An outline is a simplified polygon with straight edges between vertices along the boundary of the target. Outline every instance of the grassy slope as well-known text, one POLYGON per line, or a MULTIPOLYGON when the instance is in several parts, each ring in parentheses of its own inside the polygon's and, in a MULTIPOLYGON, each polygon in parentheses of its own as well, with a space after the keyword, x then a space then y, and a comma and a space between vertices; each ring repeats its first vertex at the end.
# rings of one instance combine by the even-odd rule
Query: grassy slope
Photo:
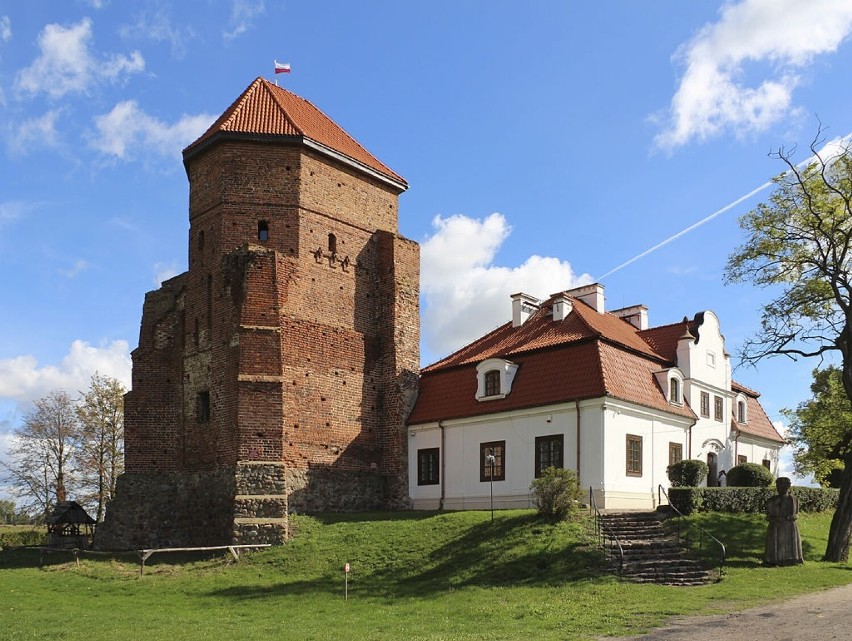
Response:
POLYGON ((121 638, 145 640, 296 639, 579 639, 644 630, 670 615, 734 609, 768 599, 851 582, 850 567, 816 562, 825 547, 829 515, 803 515, 800 523, 807 561, 801 568, 760 568, 765 522, 758 516, 709 515, 701 518, 729 543, 731 562, 725 582, 689 589, 621 583, 602 572, 599 554, 586 544, 583 525, 576 523, 544 524, 527 511, 498 512, 493 525, 488 513, 348 515, 297 518, 298 536, 289 545, 259 553, 237 565, 218 559, 197 562, 153 556, 145 576, 140 578, 135 563, 85 559, 79 567, 56 556, 40 570, 36 553, 10 553, 0 571, 0 640, 55 639, 94 641, 121 638), (351 563, 349 601, 343 601, 343 563, 351 563))

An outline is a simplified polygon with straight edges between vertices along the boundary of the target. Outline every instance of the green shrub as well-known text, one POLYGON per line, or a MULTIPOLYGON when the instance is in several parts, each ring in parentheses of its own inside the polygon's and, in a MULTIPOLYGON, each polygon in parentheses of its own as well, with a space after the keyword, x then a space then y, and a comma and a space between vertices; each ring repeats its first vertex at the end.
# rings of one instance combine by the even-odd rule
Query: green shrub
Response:
POLYGON ((668 466, 666 471, 672 487, 696 487, 700 486, 707 476, 709 469, 706 463, 700 460, 690 459, 686 459, 668 466))
POLYGON ((576 473, 572 470, 552 467, 548 467, 539 478, 534 479, 530 487, 539 514, 550 518, 563 519, 575 506, 580 494, 580 489, 576 473))
POLYGON ((702 508, 703 501, 702 488, 690 487, 673 487, 668 490, 668 495, 671 506, 675 508, 683 515, 687 516, 702 508))
POLYGON ((731 487, 767 487, 771 485, 776 481, 770 470, 762 465, 751 463, 743 463, 730 469, 727 474, 727 485, 731 487))

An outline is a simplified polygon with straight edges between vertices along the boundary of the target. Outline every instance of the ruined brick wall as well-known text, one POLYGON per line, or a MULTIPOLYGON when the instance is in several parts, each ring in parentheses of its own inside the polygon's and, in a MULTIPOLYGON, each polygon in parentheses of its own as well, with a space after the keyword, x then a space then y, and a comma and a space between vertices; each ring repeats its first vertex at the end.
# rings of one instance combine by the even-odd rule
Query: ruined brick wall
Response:
POLYGON ((182 356, 186 273, 163 283, 159 290, 146 294, 138 346, 133 352, 132 387, 125 397, 125 470, 130 473, 141 472, 172 472, 182 468, 182 421, 181 410, 182 389, 181 362, 182 356))

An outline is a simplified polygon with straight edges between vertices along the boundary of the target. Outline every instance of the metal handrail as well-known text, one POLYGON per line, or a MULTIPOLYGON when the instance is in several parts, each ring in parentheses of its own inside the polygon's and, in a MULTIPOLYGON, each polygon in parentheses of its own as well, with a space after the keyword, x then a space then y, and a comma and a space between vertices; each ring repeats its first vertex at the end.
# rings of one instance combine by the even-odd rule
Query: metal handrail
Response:
MULTIPOLYGON (((691 521, 686 521, 687 525, 687 534, 690 527, 693 527, 699 530, 699 553, 703 548, 703 536, 705 535, 711 539, 718 545, 720 550, 719 573, 718 581, 721 581, 724 571, 724 565, 726 558, 726 545, 698 524, 691 521)), ((658 487, 658 504, 662 504, 661 495, 664 496, 669 507, 683 519, 687 518, 677 507, 673 505, 667 493, 661 484, 658 487)), ((678 538, 681 539, 680 521, 678 524, 678 538)))
POLYGON ((606 530, 602 523, 602 514, 598 508, 594 496, 593 489, 590 485, 589 491, 590 501, 589 499, 590 515, 594 510, 595 533, 598 539, 600 547, 604 549, 607 555, 611 557, 613 550, 613 545, 607 546, 605 542, 607 538, 615 542, 618 549, 619 557, 619 576, 623 574, 624 556, 624 550, 622 544, 614 533, 606 530))

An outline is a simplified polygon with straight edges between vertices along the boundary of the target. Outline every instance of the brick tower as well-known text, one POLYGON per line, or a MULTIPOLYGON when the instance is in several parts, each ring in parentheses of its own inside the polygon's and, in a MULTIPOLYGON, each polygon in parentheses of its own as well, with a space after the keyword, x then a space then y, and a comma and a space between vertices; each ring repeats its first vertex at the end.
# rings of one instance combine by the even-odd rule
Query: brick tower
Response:
POLYGON ((416 393, 419 354, 419 246, 398 234, 398 196, 408 185, 309 102, 259 77, 200 138, 182 152, 189 181, 189 269, 146 295, 138 347, 133 353, 132 389, 125 401, 125 470, 96 541, 102 549, 281 541, 287 536, 287 511, 390 509, 404 507, 407 497, 405 420, 416 393))

